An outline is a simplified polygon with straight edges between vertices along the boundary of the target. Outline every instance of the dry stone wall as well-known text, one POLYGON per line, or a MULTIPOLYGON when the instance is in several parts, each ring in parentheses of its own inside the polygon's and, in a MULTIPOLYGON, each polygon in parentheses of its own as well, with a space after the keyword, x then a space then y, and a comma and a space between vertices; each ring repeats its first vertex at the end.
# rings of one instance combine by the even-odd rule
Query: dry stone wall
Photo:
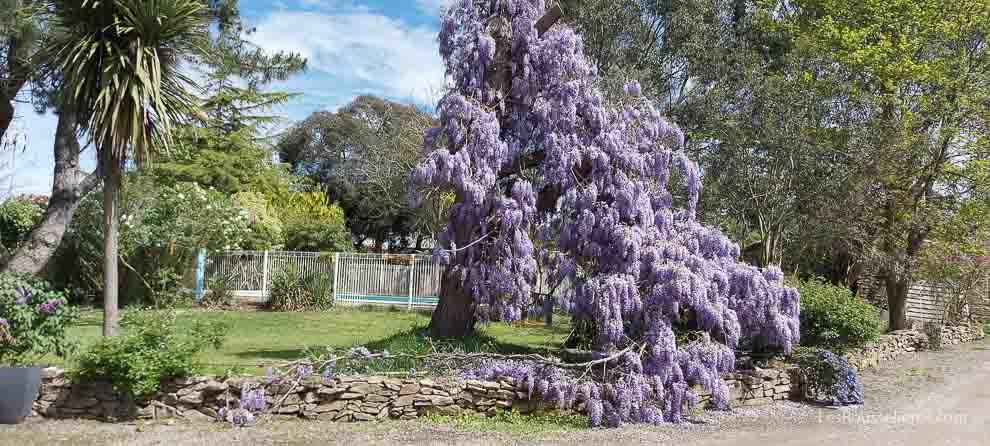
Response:
MULTIPOLYGON (((890 361, 907 354, 928 349, 929 341, 927 334, 919 330, 899 330, 883 335, 878 339, 855 352, 846 355, 850 362, 857 370, 876 367, 883 362, 890 361)), ((972 326, 949 326, 943 327, 942 336, 942 345, 952 345, 976 341, 985 338, 982 326, 974 325, 972 326)))
MULTIPOLYGON (((424 378, 420 379, 373 376, 340 377, 329 379, 308 379, 297 383, 268 383, 256 378, 225 378, 203 377, 176 379, 163 383, 162 391, 147 401, 135 401, 114 391, 109 382, 70 383, 63 370, 53 368, 44 370, 40 394, 34 405, 35 415, 51 418, 137 419, 180 418, 195 420, 215 420, 222 408, 239 409, 242 389, 264 387, 268 409, 273 413, 284 416, 333 421, 366 421, 388 419, 411 419, 429 413, 452 415, 472 413, 491 414, 503 409, 528 413, 547 408, 537 395, 531 395, 511 380, 487 381, 424 378)), ((734 406, 751 406, 799 396, 797 369, 769 369, 727 374, 723 378, 730 390, 730 404, 734 406)), ((710 402, 710 394, 699 391, 702 403, 710 402)), ((583 405, 578 404, 564 410, 583 412, 583 405)))
MULTIPOLYGON (((34 405, 34 415, 53 418, 141 419, 164 418, 181 418, 195 420, 215 420, 222 408, 235 409, 241 406, 240 396, 244 387, 265 389, 267 407, 273 413, 281 416, 334 421, 365 421, 387 419, 411 419, 429 413, 454 415, 469 413, 492 414, 501 409, 512 409, 527 413, 547 408, 537 395, 531 395, 511 380, 489 381, 371 376, 340 377, 329 379, 312 378, 296 383, 267 383, 257 378, 231 378, 201 377, 174 379, 163 383, 162 391, 145 401, 135 401, 114 391, 110 382, 70 383, 63 370, 52 368, 43 370, 41 391, 34 405)), ((734 407, 765 405, 782 399, 801 399, 801 374, 797 368, 773 368, 723 374, 723 380, 729 388, 730 405, 734 407)), ((848 356, 856 368, 868 368, 909 353, 927 349, 928 337, 921 331, 904 330, 887 334, 860 351, 848 356)), ((981 327, 945 327, 943 344, 955 344, 983 339, 981 327)), ((695 388, 703 405, 711 402, 711 394, 695 388)), ((585 409, 579 404, 564 410, 581 412, 585 409)))

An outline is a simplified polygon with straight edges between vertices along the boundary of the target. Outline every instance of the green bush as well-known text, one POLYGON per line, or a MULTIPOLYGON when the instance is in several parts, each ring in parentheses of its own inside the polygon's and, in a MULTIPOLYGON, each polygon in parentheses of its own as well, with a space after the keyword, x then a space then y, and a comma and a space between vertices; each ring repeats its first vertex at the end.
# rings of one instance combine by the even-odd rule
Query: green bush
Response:
POLYGON ((159 390, 161 379, 190 376, 197 371, 195 356, 208 348, 220 348, 227 327, 220 321, 196 321, 190 329, 179 331, 174 311, 132 311, 123 313, 120 323, 123 333, 118 337, 103 338, 97 343, 85 349, 75 360, 70 374, 75 381, 98 379, 111 381, 116 390, 138 398, 146 397, 159 390))
POLYGON ((67 304, 66 296, 61 292, 51 289, 47 282, 30 276, 5 273, 0 273, 0 365, 31 365, 45 355, 52 354, 63 357, 75 350, 75 344, 66 337, 66 330, 69 324, 75 319, 77 312, 67 304))
MULTIPOLYGON (((154 176, 141 173, 132 173, 125 176, 119 204, 120 220, 119 248, 121 257, 121 304, 150 304, 160 307, 169 307, 181 296, 177 293, 183 286, 181 279, 200 248, 215 251, 240 248, 249 232, 248 221, 244 211, 235 205, 230 197, 216 190, 204 189, 194 183, 179 183, 163 187, 154 176)), ((77 258, 72 266, 78 271, 68 274, 67 285, 86 291, 102 291, 103 253, 102 201, 99 193, 91 193, 83 200, 68 229, 60 256, 69 256, 77 258)))
POLYGON ((882 332, 882 322, 879 309, 857 298, 846 288, 835 286, 820 280, 801 281, 798 286, 801 298, 800 320, 801 328, 801 344, 821 347, 840 352, 846 349, 860 346, 877 338, 882 332))
POLYGON ((314 273, 310 273, 302 278, 301 285, 309 293, 311 300, 311 308, 317 310, 325 310, 331 308, 334 303, 333 299, 332 280, 326 274, 314 273))
POLYGON ((275 311, 305 311, 311 308, 312 297, 307 289, 303 285, 303 278, 297 268, 292 265, 289 265, 274 275, 272 280, 269 303, 269 308, 275 311))
POLYGON ((219 309, 229 308, 233 306, 234 280, 235 276, 232 274, 228 276, 211 279, 208 287, 209 291, 204 294, 200 304, 206 308, 219 309))
POLYGON ((234 204, 247 211, 250 231, 243 244, 246 249, 257 250, 265 250, 280 249, 284 244, 285 236, 281 219, 268 203, 264 195, 257 192, 240 192, 233 195, 234 204))
POLYGON ((34 226, 41 218, 43 210, 38 204, 28 200, 14 199, 10 199, 0 204, 0 241, 6 250, 14 250, 19 244, 25 240, 34 226))
POLYGON ((353 250, 353 245, 350 234, 343 223, 325 223, 305 221, 295 221, 286 226, 286 234, 285 249, 291 251, 318 252, 348 252, 353 250))

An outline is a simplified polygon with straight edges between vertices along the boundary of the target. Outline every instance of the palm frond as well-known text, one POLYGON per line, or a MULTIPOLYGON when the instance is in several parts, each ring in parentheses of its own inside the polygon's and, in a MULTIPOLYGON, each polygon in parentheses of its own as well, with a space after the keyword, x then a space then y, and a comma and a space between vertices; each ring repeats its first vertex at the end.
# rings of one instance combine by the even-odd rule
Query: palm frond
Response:
POLYGON ((69 93, 68 98, 87 118, 86 130, 90 140, 110 159, 123 164, 130 156, 140 165, 155 151, 168 151, 172 127, 200 114, 193 92, 193 81, 178 69, 182 56, 199 54, 207 47, 208 33, 203 4, 201 0, 55 0, 53 24, 58 31, 48 50, 52 57, 53 65, 62 75, 62 90, 69 93))

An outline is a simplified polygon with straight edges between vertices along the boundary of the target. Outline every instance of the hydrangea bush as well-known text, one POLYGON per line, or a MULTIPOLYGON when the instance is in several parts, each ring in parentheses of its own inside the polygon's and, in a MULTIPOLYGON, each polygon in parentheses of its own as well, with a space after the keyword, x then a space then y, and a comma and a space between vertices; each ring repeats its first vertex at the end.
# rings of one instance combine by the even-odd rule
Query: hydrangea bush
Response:
POLYGON ((546 265, 552 282, 567 280, 573 285, 561 301, 573 316, 593 327, 593 349, 599 358, 626 351, 615 363, 623 371, 604 384, 584 383, 563 374, 513 363, 493 366, 482 375, 513 375, 549 399, 585 401, 594 425, 681 420, 685 404, 695 400, 688 383, 696 382, 712 392, 717 406, 727 405, 727 390, 718 376, 734 366, 734 350, 743 338, 787 351, 799 341, 799 300, 797 290, 783 286, 780 269, 761 270, 739 261, 739 247, 719 231, 697 222, 696 208, 701 192, 701 172, 682 150, 684 134, 660 115, 635 82, 626 87, 627 96, 620 104, 608 104, 596 86, 596 70, 583 53, 581 37, 565 25, 537 29, 545 10, 544 0, 457 0, 445 13, 438 38, 452 88, 439 102, 440 127, 426 131, 427 157, 412 173, 416 184, 451 187, 457 198, 434 256, 449 265, 445 278, 455 278, 471 299, 478 318, 516 319, 531 306, 539 259, 546 265), (672 323, 687 319, 709 335, 687 345, 677 345, 672 323))
POLYGON ((37 365, 48 353, 63 357, 72 352, 76 345, 66 338, 66 329, 76 315, 75 310, 69 306, 63 293, 52 289, 47 282, 30 276, 2 273, 0 277, 0 366, 37 365))

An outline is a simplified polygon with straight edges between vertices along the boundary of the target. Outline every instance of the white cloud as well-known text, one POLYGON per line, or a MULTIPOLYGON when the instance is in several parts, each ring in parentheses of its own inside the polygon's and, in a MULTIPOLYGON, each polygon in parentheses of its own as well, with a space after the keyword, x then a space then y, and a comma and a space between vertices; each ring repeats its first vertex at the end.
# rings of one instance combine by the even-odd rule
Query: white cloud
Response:
POLYGON ((454 0, 416 0, 417 5, 420 10, 428 14, 434 14, 438 15, 442 10, 450 5, 454 0))
POLYGON ((437 30, 424 26, 411 26, 405 22, 363 10, 349 10, 337 13, 280 11, 271 13, 257 24, 257 31, 249 38, 266 50, 299 52, 308 59, 310 70, 320 77, 329 77, 321 90, 340 93, 344 90, 353 90, 355 94, 372 93, 395 98, 409 98, 423 104, 432 103, 438 90, 443 86, 444 73, 435 38, 437 30))

